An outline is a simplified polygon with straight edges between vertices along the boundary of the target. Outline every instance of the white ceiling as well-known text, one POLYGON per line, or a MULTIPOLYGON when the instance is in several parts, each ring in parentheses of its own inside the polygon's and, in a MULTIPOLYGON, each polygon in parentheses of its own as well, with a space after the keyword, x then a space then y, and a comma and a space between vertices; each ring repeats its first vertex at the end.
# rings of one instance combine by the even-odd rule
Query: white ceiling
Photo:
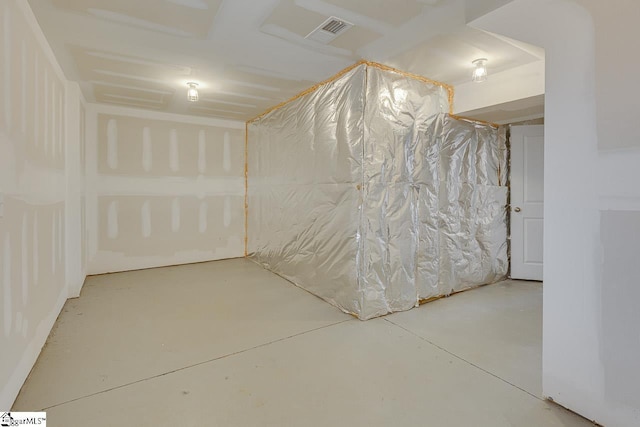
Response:
POLYGON ((473 60, 480 57, 489 58, 490 72, 498 72, 540 60, 544 55, 540 49, 470 28, 466 24, 470 10, 489 9, 509 0, 28 0, 67 77, 79 83, 87 100, 169 112, 247 120, 361 59, 375 61, 455 85, 469 80, 473 60), (326 46, 306 39, 305 35, 332 15, 356 25, 326 46), (197 103, 187 103, 186 84, 189 80, 199 82, 201 100, 197 103))

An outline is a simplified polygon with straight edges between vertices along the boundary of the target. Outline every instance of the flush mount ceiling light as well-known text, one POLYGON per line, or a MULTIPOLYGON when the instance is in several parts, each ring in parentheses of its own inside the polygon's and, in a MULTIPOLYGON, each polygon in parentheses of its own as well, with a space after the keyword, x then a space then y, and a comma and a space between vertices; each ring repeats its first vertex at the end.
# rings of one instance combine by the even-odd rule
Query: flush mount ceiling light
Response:
POLYGON ((197 102, 199 98, 199 94, 197 88, 198 84, 194 82, 188 82, 187 84, 188 88, 187 93, 187 98, 189 102, 197 102))
POLYGON ((473 71, 472 78, 473 82, 477 82, 478 83, 486 81, 488 74, 486 65, 487 59, 485 58, 475 59, 472 63, 475 65, 475 69, 473 71))

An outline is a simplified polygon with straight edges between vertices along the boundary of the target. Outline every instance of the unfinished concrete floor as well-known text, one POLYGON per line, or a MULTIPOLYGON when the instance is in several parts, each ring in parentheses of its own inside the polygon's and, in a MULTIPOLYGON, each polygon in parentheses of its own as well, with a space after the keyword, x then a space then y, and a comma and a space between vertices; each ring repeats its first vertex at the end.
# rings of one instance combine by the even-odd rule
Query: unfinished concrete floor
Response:
POLYGON ((373 426, 585 426, 591 423, 541 398, 541 326, 542 286, 537 283, 508 281, 436 301, 406 312, 361 322, 245 259, 215 262, 89 277, 80 298, 68 301, 38 361, 12 410, 46 410, 50 426, 112 426, 130 422, 142 426, 373 426))

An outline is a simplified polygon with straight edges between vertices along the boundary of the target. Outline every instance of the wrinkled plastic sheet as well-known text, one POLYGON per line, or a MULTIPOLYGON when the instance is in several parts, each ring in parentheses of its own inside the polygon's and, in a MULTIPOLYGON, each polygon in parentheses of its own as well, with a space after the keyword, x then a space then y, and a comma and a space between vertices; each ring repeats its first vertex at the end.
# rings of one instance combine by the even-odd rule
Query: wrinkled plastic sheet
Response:
POLYGON ((506 222, 506 147, 504 134, 497 129, 448 116, 448 94, 444 88, 402 75, 363 64, 330 83, 248 124, 248 249, 250 257, 265 267, 349 313, 367 319, 416 306, 420 301, 500 280, 506 275, 508 265, 506 222))

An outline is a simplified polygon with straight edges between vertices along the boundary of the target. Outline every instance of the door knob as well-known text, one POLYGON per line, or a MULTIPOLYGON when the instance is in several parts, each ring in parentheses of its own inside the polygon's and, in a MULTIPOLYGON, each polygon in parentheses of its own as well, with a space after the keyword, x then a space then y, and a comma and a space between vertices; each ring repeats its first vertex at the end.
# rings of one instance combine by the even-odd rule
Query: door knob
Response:
POLYGON ((521 208, 519 207, 515 207, 514 210, 514 212, 518 213, 521 212, 521 208))

